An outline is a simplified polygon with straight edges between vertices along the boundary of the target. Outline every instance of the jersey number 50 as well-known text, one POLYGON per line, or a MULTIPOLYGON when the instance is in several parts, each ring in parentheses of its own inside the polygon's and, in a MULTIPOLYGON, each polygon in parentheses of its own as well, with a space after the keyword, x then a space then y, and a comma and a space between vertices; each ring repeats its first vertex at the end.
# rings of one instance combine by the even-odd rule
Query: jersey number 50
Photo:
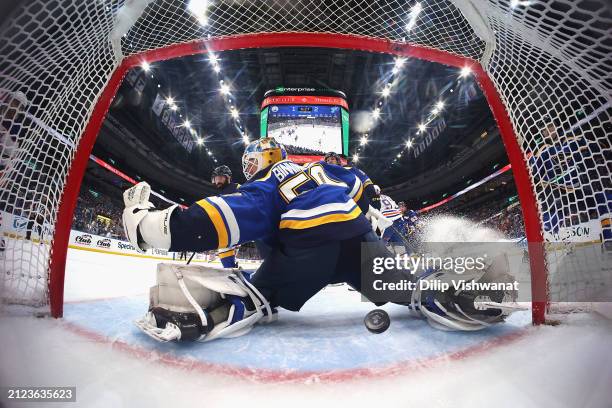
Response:
POLYGON ((283 199, 288 203, 294 199, 300 194, 297 189, 309 181, 312 181, 318 185, 326 184, 333 185, 345 188, 348 188, 347 184, 341 181, 335 180, 329 177, 322 166, 319 164, 314 164, 303 171, 286 180, 279 185, 279 191, 283 199))

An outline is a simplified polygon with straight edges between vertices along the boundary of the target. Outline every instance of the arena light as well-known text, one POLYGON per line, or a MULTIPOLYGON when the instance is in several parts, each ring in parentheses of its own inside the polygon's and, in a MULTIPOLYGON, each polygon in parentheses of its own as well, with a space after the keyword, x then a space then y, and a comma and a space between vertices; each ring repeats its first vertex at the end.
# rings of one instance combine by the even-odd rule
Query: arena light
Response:
POLYGON ((418 125, 418 129, 419 133, 424 132, 426 129, 427 128, 425 124, 422 123, 418 125))
POLYGON ((397 57, 396 59, 395 57, 394 67, 392 71, 393 74, 397 74, 403 66, 406 60, 404 59, 406 58, 397 57))
POLYGON ((242 136, 244 137, 242 138, 245 145, 247 145, 251 142, 250 141, 249 137, 246 134, 242 136))
POLYGON ((362 136, 360 140, 360 145, 364 146, 365 145, 368 143, 368 138, 366 136, 362 136))
POLYGON ((413 146, 413 141, 412 139, 408 139, 405 143, 406 148, 409 149, 413 146))
POLYGON ((390 88, 391 87, 387 86, 382 90, 382 96, 384 97, 388 97, 390 94, 390 88))
POLYGON ((191 125, 189 120, 186 119, 183 123, 183 126, 187 128, 188 129, 189 129, 191 125))
POLYGON ((141 68, 146 72, 148 72, 150 69, 150 65, 147 61, 143 61, 141 64, 141 68))
POLYGON ((213 65, 217 65, 219 60, 217 56, 213 53, 209 53, 209 58, 208 56, 209 62, 213 65))
POLYGON ((443 101, 438 101, 435 106, 435 107, 441 111, 444 107, 445 105, 443 101))
POLYGON ((354 162, 358 162, 359 160, 359 156, 356 152, 354 155, 353 153, 352 160, 354 162))
POLYGON ((418 17, 418 16, 422 10, 422 6, 418 1, 411 9, 408 17, 408 21, 405 28, 406 31, 409 32, 415 27, 418 17))
POLYGON ((196 144, 201 146, 201 144, 202 146, 204 142, 203 138, 199 137, 196 140, 196 144))
POLYGON ((510 5, 511 8, 514 9, 520 6, 524 7, 529 6, 534 2, 530 0, 511 0, 510 5))
POLYGON ((472 71, 470 67, 469 66, 465 66, 461 69, 460 74, 460 76, 461 78, 465 78, 471 75, 472 71))
POLYGON ((212 156, 213 152, 212 154, 212 151, 208 150, 210 151, 207 151, 208 155, 211 156, 212 156))
POLYGON ((222 84, 220 88, 220 90, 221 94, 226 95, 230 94, 230 89, 229 85, 225 84, 222 84))
POLYGON ((372 112, 372 117, 375 119, 379 117, 380 115, 380 110, 379 108, 375 108, 372 112))
POLYGON ((401 158, 401 153, 398 153, 396 157, 399 158, 401 158))
POLYGON ((209 5, 208 0, 191 0, 188 4, 187 8, 198 21, 202 26, 207 25, 208 21, 207 13, 209 5))
POLYGON ((176 111, 178 110, 178 106, 175 104, 173 105, 171 105, 170 108, 172 111, 176 111))
POLYGON ((173 98, 171 97, 167 97, 166 99, 166 103, 171 106, 175 103, 173 98))
POLYGON ((236 119, 239 117, 239 113, 235 108, 231 108, 230 111, 231 116, 236 119))

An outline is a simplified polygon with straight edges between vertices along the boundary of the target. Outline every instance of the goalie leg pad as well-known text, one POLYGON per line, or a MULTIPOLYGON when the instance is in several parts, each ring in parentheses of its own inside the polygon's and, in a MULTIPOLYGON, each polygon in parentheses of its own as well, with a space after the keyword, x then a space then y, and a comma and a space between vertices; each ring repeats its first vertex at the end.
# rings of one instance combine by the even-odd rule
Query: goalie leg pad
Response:
POLYGON ((447 271, 429 271, 419 277, 419 281, 433 281, 437 280, 451 285, 451 289, 443 292, 438 290, 420 290, 421 284, 416 284, 417 289, 413 291, 410 305, 411 309, 423 315, 432 326, 440 329, 447 330, 473 331, 482 329, 496 323, 503 322, 508 315, 517 310, 526 310, 515 302, 518 294, 513 291, 497 290, 482 291, 470 290, 461 290, 455 291, 452 286, 452 280, 460 280, 486 283, 486 282, 509 283, 515 279, 508 273, 509 269, 507 258, 503 255, 495 258, 490 262, 485 270, 461 274, 447 271))
POLYGON ((233 337, 247 333, 255 323, 265 317, 270 318, 273 314, 267 301, 245 278, 240 270, 217 269, 201 266, 189 265, 159 264, 157 272, 157 284, 151 288, 149 313, 135 323, 143 332, 159 341, 184 340, 208 341, 220 337, 233 337))

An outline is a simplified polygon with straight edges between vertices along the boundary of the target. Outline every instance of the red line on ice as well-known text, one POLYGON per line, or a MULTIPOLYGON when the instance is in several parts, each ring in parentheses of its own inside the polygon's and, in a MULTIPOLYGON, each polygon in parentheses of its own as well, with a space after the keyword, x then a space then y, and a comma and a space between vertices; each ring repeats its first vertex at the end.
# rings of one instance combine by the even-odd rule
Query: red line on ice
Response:
POLYGON ((505 335, 457 351, 423 359, 403 361, 388 366, 365 368, 358 368, 324 371, 287 371, 240 367, 182 358, 137 346, 118 340, 114 340, 72 323, 62 321, 63 327, 76 334, 98 343, 106 343, 119 350, 137 357, 181 369, 201 372, 205 374, 220 374, 252 381, 265 383, 300 382, 335 383, 361 379, 373 379, 399 375, 409 373, 424 369, 430 369, 450 361, 459 361, 482 354, 490 349, 510 344, 526 336, 534 328, 526 327, 505 335))

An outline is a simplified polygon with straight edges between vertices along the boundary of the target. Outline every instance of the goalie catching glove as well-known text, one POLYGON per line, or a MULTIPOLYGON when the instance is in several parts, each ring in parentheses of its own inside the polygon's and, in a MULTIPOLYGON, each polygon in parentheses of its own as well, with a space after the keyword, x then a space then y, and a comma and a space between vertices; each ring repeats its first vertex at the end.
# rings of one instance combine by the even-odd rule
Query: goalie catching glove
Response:
POLYGON ((171 238, 169 228, 170 217, 172 213, 178 205, 174 205, 162 211, 156 211, 153 205, 149 200, 151 192, 150 184, 144 182, 140 182, 124 192, 123 196, 125 208, 123 212, 122 218, 124 229, 126 236, 132 245, 143 253, 147 249, 152 248, 169 249, 171 244, 171 238))
POLYGON ((248 333, 254 325, 263 319, 269 323, 276 318, 276 311, 271 308, 268 302, 254 286, 250 283, 241 270, 216 269, 202 266, 167 264, 158 264, 157 275, 157 284, 150 289, 150 305, 147 314, 135 323, 143 332, 156 340, 164 342, 186 340, 209 341, 218 338, 236 337, 248 333))

